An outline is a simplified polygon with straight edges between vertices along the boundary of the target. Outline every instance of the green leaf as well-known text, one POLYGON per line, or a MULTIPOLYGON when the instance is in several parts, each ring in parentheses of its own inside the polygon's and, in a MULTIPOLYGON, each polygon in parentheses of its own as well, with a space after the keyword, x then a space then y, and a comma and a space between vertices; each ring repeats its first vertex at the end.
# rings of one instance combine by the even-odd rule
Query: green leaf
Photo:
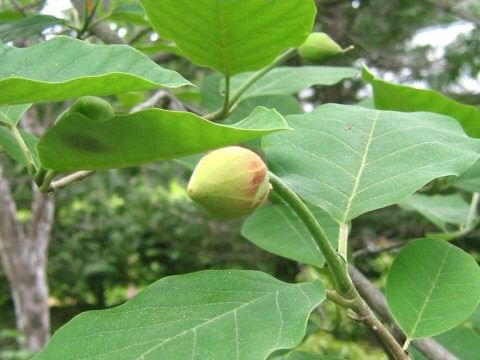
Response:
POLYGON ((294 351, 287 355, 279 358, 278 360, 339 360, 332 357, 318 354, 303 352, 305 351, 294 351))
POLYGON ((42 136, 37 148, 42 164, 45 168, 57 171, 78 170, 94 170, 135 166, 162 160, 168 160, 201 152, 224 146, 245 142, 281 130, 288 129, 283 117, 275 111, 264 108, 257 108, 250 116, 233 126, 215 124, 192 113, 150 109, 127 115, 119 115, 103 121, 97 121, 79 112, 69 112, 42 136))
POLYGON ((414 192, 433 179, 449 175, 458 175, 467 169, 478 159, 480 152, 480 140, 468 138, 455 120, 441 115, 430 113, 404 113, 374 110, 355 106, 327 104, 308 114, 287 116, 287 122, 296 130, 285 134, 276 134, 264 140, 263 144, 271 169, 299 194, 309 202, 324 209, 338 222, 347 222, 364 213, 396 203, 414 192))
POLYGON ((122 3, 118 4, 112 9, 111 14, 107 17, 111 20, 115 22, 125 22, 131 24, 135 24, 143 26, 150 25, 146 18, 144 10, 140 4, 129 2, 131 3, 122 3))
POLYGON ((48 15, 37 15, 39 14, 6 22, 0 22, 0 40, 7 42, 16 40, 20 38, 28 38, 37 35, 41 35, 42 31, 55 25, 59 25, 64 23, 64 20, 48 15))
POLYGON ((459 226, 465 225, 467 220, 470 206, 460 194, 442 195, 436 195, 430 196, 422 194, 414 194, 398 203, 402 208, 419 212, 422 215, 437 226, 444 231, 447 231, 447 224, 453 224, 459 226))
MULTIPOLYGON (((27 166, 29 163, 24 154, 22 148, 13 134, 13 129, 5 127, 0 126, 0 144, 5 152, 14 160, 22 165, 27 166)), ((38 166, 38 158, 36 155, 35 147, 38 141, 36 137, 25 131, 20 131, 20 135, 23 139, 33 156, 35 162, 38 166)))
POLYGON ((386 292, 387 301, 393 316, 409 339, 433 336, 447 331, 467 320, 475 310, 480 300, 480 268, 472 257, 460 249, 443 240, 426 238, 409 242, 396 257, 392 265, 387 279, 386 292))
MULTIPOLYGON (((248 90, 243 95, 240 100, 253 101, 253 98, 261 97, 264 99, 270 99, 266 96, 293 95, 312 85, 320 85, 327 86, 336 84, 345 79, 355 77, 359 72, 353 68, 345 67, 307 66, 302 67, 279 67, 274 69, 259 80, 248 90)), ((214 74, 205 78, 200 87, 202 98, 202 105, 210 111, 218 110, 223 104, 223 97, 222 93, 225 86, 220 75, 214 74)), ((244 82, 255 73, 247 72, 232 77, 231 82, 231 93, 235 93, 244 82)), ((263 104, 259 102, 258 104, 263 106, 270 107, 266 104, 263 104)))
POLYGON ((390 83, 377 78, 364 67, 362 75, 363 79, 371 84, 373 88, 375 107, 382 110, 392 110, 408 112, 425 111, 446 115, 456 119, 463 127, 468 135, 475 137, 480 137, 480 111, 476 106, 465 105, 455 101, 439 93, 432 90, 418 89, 406 86, 390 83))
POLYGON ((258 70, 272 62, 276 57, 289 48, 296 47, 303 43, 311 30, 316 13, 316 7, 313 0, 244 0, 240 1, 234 0, 140 0, 154 28, 163 38, 175 41, 177 45, 190 60, 198 65, 209 67, 225 75, 232 76, 241 72, 258 70))
POLYGON ((480 335, 480 304, 470 319, 472 323, 473 327, 478 334, 480 335))
POLYGON ((297 351, 293 351, 295 352, 291 352, 288 354, 283 356, 272 358, 272 360, 338 360, 338 359, 331 357, 323 355, 312 353, 297 351))
POLYGON ((458 188, 459 188, 468 192, 480 192, 480 160, 471 166, 467 171, 463 173, 457 178, 453 180, 453 185, 458 188))
POLYGON ((105 360, 134 359, 176 360, 197 359, 223 360, 228 359, 256 360, 263 359, 277 349, 295 347, 302 340, 310 312, 326 298, 323 286, 320 281, 298 284, 287 284, 263 273, 252 271, 203 271, 196 273, 165 278, 153 284, 127 303, 114 309, 88 312, 78 316, 61 328, 35 360, 68 360, 94 358, 105 360))
POLYGON ((30 108, 31 104, 21 104, 23 105, 5 106, 0 108, 0 123, 6 124, 10 126, 16 126, 26 111, 30 108))
MULTIPOLYGON (((319 267, 323 267, 325 261, 321 251, 303 223, 293 211, 287 205, 277 205, 273 206, 263 206, 247 219, 242 228, 242 235, 251 242, 263 249, 277 255, 303 263, 319 267)), ((330 242, 336 247, 338 236, 339 226, 322 209, 311 207, 312 211, 319 223, 325 231, 330 242)))
MULTIPOLYGON (((242 99, 266 95, 292 95, 301 91, 310 86, 317 85, 329 86, 334 85, 345 79, 352 78, 358 75, 358 71, 354 68, 346 67, 312 66, 302 66, 300 67, 279 67, 274 69, 261 78, 256 82, 243 94, 242 99)), ((231 93, 235 93, 242 84, 254 74, 249 72, 234 76, 231 80, 231 93)), ((225 86, 220 85, 222 89, 225 86)))
POLYGON ((247 99, 241 103, 235 109, 229 116, 226 123, 236 122, 248 116, 256 107, 261 106, 271 109, 274 109, 278 112, 283 115, 298 114, 302 112, 298 101, 293 96, 287 95, 274 95, 270 96, 263 96, 247 99))
POLYGON ((457 356, 461 360, 478 360, 480 352, 480 334, 469 328, 463 326, 451 330, 448 332, 435 337, 435 340, 447 348, 452 354, 457 356))
POLYGON ((221 108, 223 104, 223 96, 221 93, 220 87, 222 79, 222 75, 215 73, 204 78, 200 85, 201 103, 202 107, 208 111, 212 112, 221 108))
POLYGON ((154 89, 162 86, 175 87, 191 84, 177 73, 160 67, 147 57, 131 47, 120 45, 93 45, 68 37, 60 36, 29 48, 18 48, 6 47, 0 48, 0 104, 17 104, 35 102, 59 101, 89 95, 102 96, 131 91, 154 89))

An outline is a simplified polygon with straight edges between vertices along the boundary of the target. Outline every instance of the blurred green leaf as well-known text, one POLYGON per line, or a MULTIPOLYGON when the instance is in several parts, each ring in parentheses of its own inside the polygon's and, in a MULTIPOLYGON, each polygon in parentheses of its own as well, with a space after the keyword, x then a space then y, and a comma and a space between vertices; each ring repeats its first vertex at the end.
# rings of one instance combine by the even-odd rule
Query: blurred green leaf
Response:
POLYGON ((404 209, 418 212, 441 229, 447 232, 447 224, 453 224, 459 226, 465 225, 467 220, 470 206, 460 194, 442 195, 436 195, 430 196, 422 194, 413 194, 400 202, 399 205, 404 209))
POLYGON ((21 104, 23 105, 6 106, 0 107, 0 122, 12 126, 16 126, 25 112, 30 108, 31 104, 21 104))
POLYGON ((480 192, 480 160, 475 163, 466 171, 461 174, 458 178, 454 178, 452 184, 457 187, 468 192, 480 192))
POLYGON ((53 16, 37 14, 23 18, 17 19, 10 21, 0 21, 0 41, 6 42, 13 41, 22 38, 28 38, 36 35, 40 35, 46 29, 54 26, 63 24, 64 20, 53 16))
MULTIPOLYGON (((278 67, 272 70, 252 85, 243 95, 241 99, 267 95, 292 95, 301 91, 310 86, 317 85, 329 86, 334 85, 345 79, 353 78, 359 74, 355 68, 345 67, 317 66, 303 66, 299 67, 278 67)), ((254 73, 248 72, 231 77, 231 93, 235 93, 245 81, 249 79, 254 73)), ((225 88, 221 84, 220 88, 225 88)))
MULTIPOLYGON (((5 152, 13 159, 26 167, 29 163, 25 156, 21 146, 13 134, 15 130, 5 127, 0 126, 0 144, 5 152)), ((27 145, 32 155, 34 161, 38 166, 39 162, 35 147, 39 140, 33 135, 25 131, 19 130, 20 135, 27 145)))
POLYGON ((468 135, 474 137, 480 137, 480 110, 476 107, 462 104, 432 90, 418 89, 406 86, 390 83, 377 78, 364 67, 362 74, 363 79, 371 84, 373 88, 375 107, 382 110, 392 110, 408 112, 426 111, 446 115, 456 119, 462 126, 468 135))

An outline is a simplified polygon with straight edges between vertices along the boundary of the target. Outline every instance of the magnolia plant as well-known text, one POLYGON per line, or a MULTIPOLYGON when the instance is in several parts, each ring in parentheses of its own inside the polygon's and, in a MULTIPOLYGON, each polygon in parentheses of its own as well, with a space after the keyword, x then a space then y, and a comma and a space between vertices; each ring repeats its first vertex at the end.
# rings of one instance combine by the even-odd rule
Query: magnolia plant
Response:
MULTIPOLYGON (((132 47, 124 45, 100 45, 62 35, 29 47, 17 48, 9 44, 0 48, 0 143, 4 151, 26 168, 34 183, 43 193, 52 193, 100 170, 136 166, 174 159, 196 166, 188 186, 188 194, 212 215, 225 218, 244 217, 243 236, 268 252, 294 260, 313 273, 326 275, 304 282, 286 283, 262 272, 243 270, 204 271, 162 278, 119 307, 80 314, 57 331, 43 350, 35 356, 35 360, 126 359, 204 360, 325 359, 324 355, 304 352, 302 344, 307 341, 306 327, 312 312, 328 300, 347 311, 349 319, 366 324, 392 359, 407 360, 414 349, 430 359, 445 359, 452 355, 435 340, 425 339, 457 328, 474 313, 480 300, 480 270, 473 257, 448 241, 473 230, 477 222, 480 144, 480 111, 475 107, 460 104, 438 93, 387 83, 363 68, 362 79, 373 86, 373 106, 323 104, 310 113, 302 113, 293 95, 310 86, 328 86, 359 75, 356 68, 323 65, 290 67, 283 64, 298 54, 307 61, 320 62, 346 52, 325 34, 311 33, 316 13, 315 0, 142 0, 131 18, 151 25, 175 54, 212 71, 197 88, 177 72, 163 68, 132 47), (408 241, 392 263, 386 287, 386 297, 359 278, 348 252, 352 221, 365 213, 396 204, 421 213, 439 227, 438 233, 408 241), (35 103, 60 102, 76 99, 39 138, 18 126, 21 116, 35 103), (97 97, 159 89, 151 99, 126 113, 117 113, 109 100, 97 97), (177 104, 185 88, 200 93, 201 103, 180 105, 175 111, 153 107, 162 96, 177 104), (455 196, 414 194, 428 184, 445 177, 444 182, 455 196), (199 161, 193 154, 207 154, 199 161)), ((85 24, 76 29, 78 39, 98 30, 94 21, 96 6, 87 6, 85 24)))

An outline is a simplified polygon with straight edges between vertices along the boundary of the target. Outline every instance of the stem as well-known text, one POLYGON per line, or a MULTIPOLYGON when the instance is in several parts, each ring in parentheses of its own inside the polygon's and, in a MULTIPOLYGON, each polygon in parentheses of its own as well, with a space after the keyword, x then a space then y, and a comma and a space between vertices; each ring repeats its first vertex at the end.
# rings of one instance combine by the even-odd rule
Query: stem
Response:
POLYGON ((48 170, 45 176, 42 184, 39 188, 42 193, 47 193, 50 189, 50 185, 52 181, 55 176, 55 172, 51 170, 48 170))
POLYGON ((223 116, 227 116, 229 112, 230 108, 229 103, 230 105, 230 76, 228 75, 226 75, 225 80, 225 85, 224 102, 223 107, 220 114, 221 118, 223 116))
POLYGON ((342 295, 348 299, 353 299, 356 295, 353 288, 353 285, 348 276, 347 265, 337 254, 328 240, 324 232, 311 212, 295 192, 290 189, 281 179, 274 174, 270 172, 270 181, 274 189, 295 212, 306 226, 319 246, 332 273, 335 284, 342 295))
POLYGON ((410 344, 411 340, 410 338, 407 338, 404 343, 402 347, 402 348, 405 352, 408 348, 410 344))
POLYGON ((81 181, 93 174, 93 171, 79 171, 72 174, 66 176, 50 183, 49 190, 53 191, 64 188, 73 183, 81 181))
POLYGON ((27 162, 26 166, 29 174, 32 178, 33 177, 36 171, 36 167, 31 153, 22 136, 20 132, 16 126, 11 126, 10 128, 12 132, 12 134, 20 148, 27 162))
POLYGON ((226 91, 224 105, 222 109, 218 111, 211 114, 205 115, 204 117, 213 121, 217 121, 225 119, 238 104, 241 100, 241 97, 252 85, 278 65, 286 61, 295 54, 296 49, 293 48, 288 50, 281 55, 270 64, 264 68, 260 70, 255 73, 241 85, 237 91, 228 100, 230 89, 230 78, 226 76, 226 91))
POLYGON ((473 193, 468 213, 467 217, 466 222, 465 230, 469 231, 472 230, 476 221, 477 215, 477 210, 480 198, 480 193, 476 192, 474 193, 473 193))
POLYGON ((346 263, 347 259, 348 247, 349 225, 345 223, 344 223, 340 223, 339 228, 339 236, 338 251, 345 261, 346 263))
POLYGON ((275 191, 293 210, 305 225, 317 243, 323 254, 333 277, 336 288, 340 291, 334 293, 330 291, 326 293, 333 301, 337 301, 355 311, 359 320, 367 324, 374 331, 396 360, 409 360, 409 356, 404 351, 389 331, 378 319, 368 305, 359 294, 348 274, 347 264, 334 250, 314 216, 297 194, 292 190, 278 177, 274 174, 269 172, 270 181, 275 191))
POLYGON ((90 24, 94 17, 98 6, 100 1, 96 0, 90 13, 88 4, 89 0, 85 0, 84 18, 85 16, 84 24, 77 36, 77 38, 81 38, 84 33, 89 29, 90 24))
POLYGON ((284 62, 294 55, 296 49, 293 48, 288 50, 281 55, 271 63, 271 64, 255 73, 248 79, 243 83, 237 91, 232 97, 229 103, 229 107, 232 108, 237 102, 240 98, 252 85, 278 65, 284 62))

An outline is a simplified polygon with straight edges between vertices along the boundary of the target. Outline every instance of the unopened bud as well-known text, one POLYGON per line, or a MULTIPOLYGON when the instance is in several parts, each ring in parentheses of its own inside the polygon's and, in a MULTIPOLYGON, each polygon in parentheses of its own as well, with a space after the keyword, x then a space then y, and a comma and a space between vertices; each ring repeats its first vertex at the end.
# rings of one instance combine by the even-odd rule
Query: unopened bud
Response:
POLYGON ((245 216, 251 214, 267 197, 270 185, 267 167, 259 155, 248 149, 236 146, 214 150, 202 158, 196 167, 190 179, 188 186, 188 193, 191 198, 198 203, 214 216, 225 218, 232 218, 245 216))
POLYGON ((313 63, 320 63, 342 54, 351 49, 350 47, 343 49, 333 40, 326 34, 322 32, 316 32, 309 35, 307 39, 298 49, 299 55, 304 59, 313 63))

